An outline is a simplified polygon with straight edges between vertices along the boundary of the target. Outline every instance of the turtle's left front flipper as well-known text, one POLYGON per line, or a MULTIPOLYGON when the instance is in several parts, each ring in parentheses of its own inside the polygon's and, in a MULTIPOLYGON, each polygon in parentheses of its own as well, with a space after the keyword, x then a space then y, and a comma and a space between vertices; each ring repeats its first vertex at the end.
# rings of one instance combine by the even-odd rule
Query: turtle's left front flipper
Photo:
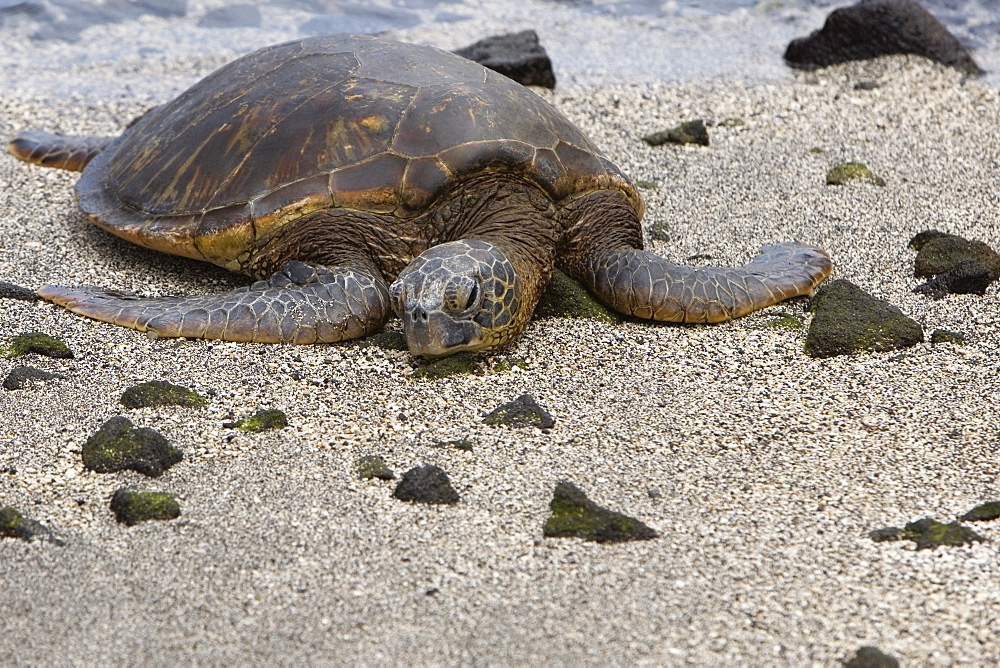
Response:
POLYGON ((81 172, 88 163, 116 139, 115 137, 85 137, 62 135, 39 131, 28 131, 20 134, 8 143, 8 153, 22 160, 43 166, 81 172))
POLYGON ((691 267, 674 265, 648 251, 628 248, 593 255, 583 268, 582 276, 578 276, 601 300, 619 312, 642 318, 671 322, 704 323, 720 322, 739 317, 792 297, 810 294, 832 271, 832 263, 826 251, 795 243, 764 246, 760 255, 742 267, 691 267))
POLYGON ((221 295, 140 298, 95 288, 68 288, 44 285, 38 292, 40 296, 84 316, 165 337, 185 337, 225 340, 229 341, 302 344, 332 342, 361 337, 380 329, 392 313, 387 288, 381 275, 362 267, 316 267, 297 261, 291 261, 269 279, 221 295))

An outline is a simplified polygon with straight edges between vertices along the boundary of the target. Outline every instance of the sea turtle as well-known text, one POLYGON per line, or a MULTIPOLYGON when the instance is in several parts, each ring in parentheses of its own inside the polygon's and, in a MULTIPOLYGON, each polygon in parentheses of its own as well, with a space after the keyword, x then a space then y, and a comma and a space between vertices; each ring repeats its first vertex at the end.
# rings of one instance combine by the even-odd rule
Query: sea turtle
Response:
POLYGON ((146 298, 93 288, 42 287, 37 294, 83 315, 161 336, 286 343, 332 342, 364 336, 381 328, 394 310, 400 316, 410 352, 429 357, 507 345, 523 331, 556 265, 617 311, 641 318, 678 322, 718 322, 812 291, 832 270, 825 251, 793 243, 770 246, 743 268, 680 267, 642 249, 643 201, 628 178, 558 111, 526 88, 465 58, 437 49, 371 37, 339 35, 304 39, 262 49, 218 69, 169 103, 146 112, 116 138, 81 138, 33 132, 22 134, 9 144, 10 153, 30 162, 84 172, 75 188, 81 209, 97 225, 132 242, 161 251, 208 261, 259 279, 224 295, 146 298))

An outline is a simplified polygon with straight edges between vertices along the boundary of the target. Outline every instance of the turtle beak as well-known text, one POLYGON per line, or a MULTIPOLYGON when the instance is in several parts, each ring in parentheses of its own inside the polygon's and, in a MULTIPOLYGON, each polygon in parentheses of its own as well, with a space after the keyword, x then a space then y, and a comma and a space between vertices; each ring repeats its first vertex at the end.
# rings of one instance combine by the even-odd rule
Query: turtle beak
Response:
POLYGON ((418 304, 401 315, 403 328, 409 350, 413 354, 433 359, 449 355, 464 350, 477 348, 481 345, 480 328, 473 320, 457 319, 442 311, 430 311, 418 304))

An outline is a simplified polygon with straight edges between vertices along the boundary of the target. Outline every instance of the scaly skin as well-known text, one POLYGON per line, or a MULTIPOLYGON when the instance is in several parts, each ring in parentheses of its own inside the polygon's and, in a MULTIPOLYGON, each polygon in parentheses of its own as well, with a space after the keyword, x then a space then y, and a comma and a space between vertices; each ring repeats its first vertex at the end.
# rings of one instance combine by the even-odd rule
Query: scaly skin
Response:
POLYGON ((568 229, 559 262, 565 271, 588 287, 601 301, 619 312, 644 319, 683 323, 715 323, 737 318, 792 297, 810 294, 832 271, 832 264, 826 251, 795 243, 767 246, 749 263, 739 268, 678 266, 643 249, 638 217, 626 197, 616 191, 601 191, 571 203, 566 210, 568 229))
POLYGON ((8 144, 8 152, 22 160, 43 166, 81 172, 87 164, 113 141, 116 137, 82 137, 58 135, 41 131, 31 131, 20 134, 8 144))
POLYGON ((716 323, 740 317, 793 297, 809 294, 833 270, 828 254, 820 250, 795 243, 763 246, 762 253, 741 268, 677 266, 645 250, 625 249, 593 260, 584 282, 607 305, 624 314, 651 320, 682 323, 716 323))
POLYGON ((269 279, 220 295, 139 298, 94 288, 67 288, 47 285, 37 291, 40 296, 87 317, 151 333, 159 337, 181 337, 296 344, 335 342, 364 336, 381 329, 391 313, 387 287, 382 279, 363 267, 341 267, 329 269, 292 261, 269 279))

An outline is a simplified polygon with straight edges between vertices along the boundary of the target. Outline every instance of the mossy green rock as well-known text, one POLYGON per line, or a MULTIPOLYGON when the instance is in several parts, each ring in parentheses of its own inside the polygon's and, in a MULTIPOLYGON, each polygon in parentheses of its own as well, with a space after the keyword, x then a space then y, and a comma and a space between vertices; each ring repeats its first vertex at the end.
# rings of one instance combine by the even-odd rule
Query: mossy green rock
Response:
POLYGON ((24 518, 22 514, 16 509, 10 506, 0 508, 0 536, 29 540, 37 533, 42 530, 40 524, 36 521, 24 518))
POLYGON ((962 262, 970 260, 978 262, 986 268, 991 282, 1000 277, 1000 255, 983 241, 969 240, 959 236, 930 230, 920 233, 912 238, 909 245, 918 251, 914 263, 914 276, 920 278, 928 278, 950 271, 962 262))
POLYGON ((814 314, 805 342, 805 352, 812 357, 823 358, 866 351, 879 352, 910 347, 923 341, 923 332, 921 326, 885 300, 877 299, 845 279, 838 279, 824 284, 810 301, 809 308, 814 314))
POLYGON ((610 543, 657 538, 658 533, 640 521, 620 513, 603 508, 587 498, 583 491, 570 482, 561 482, 556 485, 550 507, 551 513, 544 526, 543 533, 546 537, 576 537, 603 543, 610 543))
POLYGON ((654 133, 643 137, 643 141, 651 146, 659 146, 667 143, 682 144, 693 144, 705 146, 710 146, 710 140, 706 125, 702 119, 695 119, 690 121, 683 122, 673 128, 663 131, 654 133))
POLYGON ((15 507, 7 506, 0 509, 0 537, 16 538, 27 541, 37 538, 45 539, 58 545, 65 545, 64 541, 55 536, 52 531, 37 521, 24 517, 15 507))
POLYGON ((236 422, 233 426, 241 431, 250 432, 259 432, 277 429, 281 429, 287 427, 289 423, 286 415, 283 411, 276 409, 261 409, 251 416, 242 418, 236 422))
POLYGON ((947 546, 960 546, 986 540, 981 535, 957 522, 953 522, 945 524, 931 518, 924 518, 907 524, 901 529, 897 527, 888 527, 870 532, 868 537, 877 542, 904 540, 910 540, 916 543, 916 549, 932 549, 942 545, 947 546))
POLYGON ((619 317, 599 302, 580 284, 559 270, 554 270, 548 286, 541 298, 534 312, 534 318, 565 318, 586 319, 609 323, 619 322, 619 317))
POLYGON ((383 480, 390 480, 395 478, 394 474, 387 466, 382 457, 377 455, 367 455, 356 460, 355 465, 359 478, 364 479, 370 479, 377 478, 383 480))
POLYGON ((408 376, 408 380, 437 380, 460 374, 475 374, 479 369, 479 359, 475 354, 467 353, 461 353, 429 362, 418 367, 408 376))
POLYGON ((8 357, 18 357, 31 353, 54 358, 71 359, 75 356, 65 343, 61 339, 39 332, 30 332, 15 336, 5 347, 4 354, 8 357))
POLYGON ((148 491, 136 491, 120 488, 113 495, 110 506, 118 522, 131 526, 149 520, 168 520, 175 519, 181 515, 180 507, 173 494, 148 491))
POLYGON ((886 654, 876 647, 872 646, 863 646, 857 650, 853 656, 848 660, 844 662, 845 668, 899 668, 899 664, 898 660, 891 656, 886 654))
POLYGON ((864 164, 855 162, 849 162, 837 165, 831 168, 826 175, 826 183, 829 185, 844 185, 852 181, 867 181, 879 186, 885 186, 885 180, 872 173, 870 169, 864 164))
POLYGON ((992 501, 978 505, 960 517, 959 519, 963 521, 988 521, 1000 518, 1000 501, 992 501))
POLYGON ((151 477, 158 477, 168 468, 182 460, 183 454, 169 443, 165 437, 150 428, 133 428, 133 423, 122 415, 110 419, 104 423, 98 432, 91 436, 83 446, 83 463, 86 468, 101 473, 107 473, 130 469, 151 477))
POLYGON ((123 392, 120 401, 126 407, 132 409, 147 407, 173 405, 188 407, 206 406, 207 400, 197 393, 185 387, 164 381, 150 381, 138 384, 128 388, 123 392))
POLYGON ((538 404, 531 394, 522 394, 513 400, 496 408, 484 417, 483 422, 488 425, 504 425, 517 427, 526 426, 532 426, 544 429, 554 426, 554 418, 538 404))

